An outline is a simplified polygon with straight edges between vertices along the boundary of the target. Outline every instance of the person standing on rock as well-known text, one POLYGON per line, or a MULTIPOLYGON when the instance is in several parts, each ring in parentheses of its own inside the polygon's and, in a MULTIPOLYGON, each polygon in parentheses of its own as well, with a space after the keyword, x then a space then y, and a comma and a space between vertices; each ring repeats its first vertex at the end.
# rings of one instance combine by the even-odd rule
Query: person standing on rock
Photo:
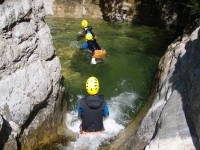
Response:
POLYGON ((109 112, 107 103, 105 100, 103 95, 97 95, 99 91, 99 82, 97 78, 93 76, 92 76, 88 78, 86 82, 86 90, 89 95, 85 95, 84 97, 79 100, 78 105, 78 118, 83 121, 82 122, 79 128, 80 128, 80 132, 81 134, 85 134, 89 132, 99 132, 104 131, 103 118, 107 118, 109 116, 109 112))

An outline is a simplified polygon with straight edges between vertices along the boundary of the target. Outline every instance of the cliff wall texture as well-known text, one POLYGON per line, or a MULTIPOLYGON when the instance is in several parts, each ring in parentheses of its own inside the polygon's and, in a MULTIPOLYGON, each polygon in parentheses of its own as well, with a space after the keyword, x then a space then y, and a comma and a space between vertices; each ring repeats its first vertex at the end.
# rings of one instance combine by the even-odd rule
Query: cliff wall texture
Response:
POLYGON ((101 18, 105 20, 112 21, 127 21, 135 23, 139 23, 152 24, 166 26, 174 26, 183 27, 187 24, 188 20, 188 16, 184 13, 184 7, 183 3, 187 3, 188 0, 183 0, 180 5, 179 0, 171 1, 161 0, 157 1, 137 0, 80 0, 76 0, 72 1, 66 0, 44 0, 44 5, 47 16, 57 17, 76 18, 101 18))
POLYGON ((199 90, 200 74, 200 27, 199 26, 190 34, 185 34, 179 37, 170 45, 168 47, 167 51, 161 59, 158 66, 159 68, 158 72, 156 76, 155 85, 151 96, 147 105, 143 110, 140 115, 141 118, 137 118, 123 131, 119 135, 110 148, 113 149, 154 150, 158 149, 159 150, 189 150, 187 149, 196 150, 200 150, 200 139, 199 141, 200 133, 200 100, 199 90))
MULTIPOLYGON (((50 31, 44 20, 45 13, 55 15, 55 10, 59 10, 57 16, 62 16, 66 17, 67 11, 69 17, 78 16, 84 17, 85 9, 86 7, 81 4, 92 3, 97 8, 94 17, 108 17, 108 19, 120 19, 123 15, 118 8, 126 9, 131 12, 133 2, 122 3, 122 1, 91 1, 65 1, 60 0, 56 2, 52 0, 48 1, 44 1, 44 6, 42 0, 20 0, 16 1, 12 0, 6 0, 0 3, 0 97, 0 149, 8 150, 27 149, 39 149, 49 143, 67 141, 69 138, 73 138, 73 134, 66 128, 63 114, 65 114, 63 109, 65 104, 62 98, 64 89, 62 82, 60 61, 54 53, 54 49, 51 38, 50 31), (71 12, 76 6, 84 8, 84 9, 77 9, 77 13, 71 12), (64 10, 64 15, 59 12, 64 10), (71 4, 66 8, 67 4, 71 4), (62 4, 62 7, 57 4, 62 4), (104 8, 104 10, 99 9, 104 8)), ((134 149, 138 150, 143 149, 149 150, 184 149, 199 149, 200 125, 199 79, 200 75, 200 58, 199 33, 200 27, 197 27, 192 34, 180 37, 169 46, 165 54, 160 60, 158 73, 156 77, 156 87, 152 96, 154 100, 146 111, 142 120, 137 120, 139 127, 134 124, 130 124, 119 136, 110 147, 113 149, 134 149)), ((90 6, 86 11, 94 8, 90 6)), ((139 1, 137 5, 141 4, 139 1)))
POLYGON ((133 8, 134 10, 134 1, 132 0, 127 1, 117 0, 80 0, 69 1, 67 0, 49 0, 51 1, 44 0, 44 5, 47 17, 48 16, 58 17, 75 18, 99 18, 111 21, 131 21, 133 17, 134 13, 133 8))
MULTIPOLYGON (((10 150, 34 148, 40 147, 53 141, 60 141, 61 127, 65 128, 65 123, 63 123, 64 116, 63 115, 63 108, 64 102, 62 98, 64 88, 62 84, 61 67, 59 59, 54 53, 54 49, 49 28, 44 21, 45 14, 43 2, 42 0, 20 0, 16 1, 10 0, 6 0, 0 4, 0 125, 0 149, 10 150)), ((62 131, 63 135, 68 134, 65 132, 62 131)))

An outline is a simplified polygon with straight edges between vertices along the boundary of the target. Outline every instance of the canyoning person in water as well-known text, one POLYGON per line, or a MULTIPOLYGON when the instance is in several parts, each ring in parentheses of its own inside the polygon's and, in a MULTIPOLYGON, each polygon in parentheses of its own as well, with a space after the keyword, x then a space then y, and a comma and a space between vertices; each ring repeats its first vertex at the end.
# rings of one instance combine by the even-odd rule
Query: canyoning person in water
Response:
POLYGON ((92 64, 96 64, 96 59, 103 59, 105 57, 106 53, 106 51, 101 49, 101 48, 97 42, 96 43, 96 39, 94 39, 92 34, 91 33, 87 33, 85 37, 86 39, 86 41, 84 45, 83 46, 79 46, 80 49, 88 49, 88 52, 92 55, 91 62, 92 64))
POLYGON ((96 39, 94 39, 92 34, 91 33, 87 33, 85 36, 86 41, 83 46, 78 47, 81 49, 87 49, 88 47, 89 51, 89 52, 94 53, 95 50, 101 50, 101 48, 97 42, 96 43, 96 39))
POLYGON ((107 103, 105 100, 103 95, 97 95, 99 91, 99 82, 97 78, 93 76, 91 77, 89 77, 86 82, 86 90, 89 95, 85 95, 84 97, 79 100, 78 105, 78 118, 82 120, 82 122, 80 126, 80 133, 83 134, 87 133, 88 132, 99 132, 104 131, 103 118, 107 118, 109 116, 109 112, 107 103))
POLYGON ((91 33, 94 39, 98 39, 97 38, 92 31, 92 26, 89 26, 88 21, 84 20, 82 20, 81 23, 81 25, 83 29, 85 34, 90 33, 91 33))

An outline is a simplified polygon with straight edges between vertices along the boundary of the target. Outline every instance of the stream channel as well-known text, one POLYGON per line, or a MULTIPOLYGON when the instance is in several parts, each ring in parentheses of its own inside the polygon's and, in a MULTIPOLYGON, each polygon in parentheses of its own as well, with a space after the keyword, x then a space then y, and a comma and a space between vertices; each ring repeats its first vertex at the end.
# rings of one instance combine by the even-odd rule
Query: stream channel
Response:
POLYGON ((136 116, 143 107, 146 102, 155 74, 156 74, 159 60, 167 49, 167 46, 176 38, 176 32, 172 29, 141 25, 135 25, 126 22, 122 23, 112 22, 107 22, 100 19, 88 19, 89 24, 93 27, 94 34, 97 35, 97 41, 101 47, 101 48, 106 50, 107 55, 103 62, 101 62, 95 65, 90 63, 90 57, 87 52, 87 50, 81 50, 76 47, 83 45, 86 38, 78 36, 78 32, 82 30, 80 23, 82 19, 50 18, 44 19, 50 28, 56 55, 60 58, 62 69, 62 73, 64 80, 66 97, 68 105, 67 107, 68 111, 66 115, 67 119, 66 123, 69 129, 76 133, 77 137, 77 141, 69 143, 70 144, 64 148, 67 150, 83 150, 81 149, 93 150, 98 149, 102 145, 106 145, 110 143, 120 131, 124 129, 136 116), (110 116, 104 120, 104 124, 105 130, 99 135, 79 135, 79 129, 80 121, 77 116, 77 104, 79 99, 86 94, 85 85, 86 79, 91 76, 94 76, 98 78, 100 83, 100 89, 99 94, 103 94, 108 103, 110 116))

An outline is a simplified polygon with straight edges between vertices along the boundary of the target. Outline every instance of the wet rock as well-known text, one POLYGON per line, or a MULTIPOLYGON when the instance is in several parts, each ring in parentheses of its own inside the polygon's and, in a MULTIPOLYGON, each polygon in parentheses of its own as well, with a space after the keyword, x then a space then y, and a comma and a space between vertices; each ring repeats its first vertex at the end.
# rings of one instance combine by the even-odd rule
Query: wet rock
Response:
POLYGON ((146 106, 135 120, 123 131, 119 135, 110 147, 112 149, 119 149, 156 150, 154 149, 164 150, 168 149, 172 150, 183 149, 181 150, 194 149, 200 150, 200 143, 199 139, 200 135, 200 123, 199 119, 200 113, 199 92, 200 58, 199 45, 200 35, 199 37, 200 27, 197 27, 192 34, 184 34, 181 39, 179 36, 168 48, 166 52, 159 62, 159 70, 156 76, 153 89, 146 106))
POLYGON ((45 0, 44 3, 46 5, 44 5, 47 16, 61 17, 72 18, 102 18, 106 20, 113 21, 131 21, 133 17, 133 10, 135 6, 134 6, 132 1, 130 2, 124 2, 120 0, 108 1, 104 1, 90 0, 80 1, 76 0, 74 1, 70 1, 54 0, 49 1, 45 0))
MULTIPOLYGON (((159 87, 159 91, 156 99, 152 108, 162 101, 167 102, 163 106, 161 111, 159 111, 159 115, 156 120, 153 126, 155 127, 152 131, 152 136, 149 140, 149 144, 146 146, 146 150, 156 149, 158 146, 160 150, 161 149, 200 149, 198 137, 200 136, 199 127, 200 125, 197 119, 200 115, 199 111, 197 111, 200 107, 198 99, 199 98, 197 90, 199 89, 198 78, 193 79, 195 73, 199 71, 199 66, 196 65, 200 63, 199 52, 198 48, 199 46, 199 38, 198 34, 200 30, 199 26, 189 37, 183 37, 181 41, 177 41, 169 46, 168 50, 161 60, 159 66, 160 69, 159 74, 160 80, 159 87), (163 63, 166 58, 168 63, 163 63)), ((157 118, 152 115, 157 110, 156 107, 153 111, 149 111, 151 115, 146 116, 144 120, 148 118, 157 118)), ((145 131, 148 133, 150 131, 145 131)))
POLYGON ((67 141, 74 136, 67 128, 65 124, 65 112, 64 108, 65 102, 63 98, 64 87, 63 86, 61 72, 61 65, 59 59, 55 54, 50 31, 44 20, 45 14, 43 2, 42 0, 37 0, 33 1, 29 0, 21 0, 17 1, 4 1, 0 6, 0 68, 0 114, 3 116, 0 116, 0 139, 1 137, 0 143, 1 149, 8 150, 13 149, 36 149, 54 141, 55 142, 67 141))

